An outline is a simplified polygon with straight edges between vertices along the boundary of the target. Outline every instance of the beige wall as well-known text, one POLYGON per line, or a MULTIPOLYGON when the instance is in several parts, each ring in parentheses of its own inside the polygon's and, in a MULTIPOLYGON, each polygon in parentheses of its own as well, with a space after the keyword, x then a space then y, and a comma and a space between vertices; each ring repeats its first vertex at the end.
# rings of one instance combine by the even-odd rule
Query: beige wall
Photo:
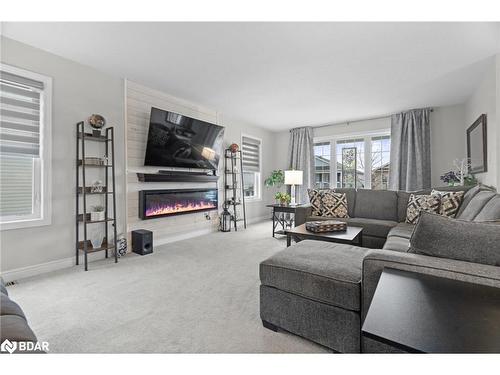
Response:
POLYGON ((40 264, 45 264, 45 271, 73 264, 75 251, 75 158, 76 149, 75 140, 76 130, 75 123, 85 119, 92 113, 102 114, 107 120, 108 124, 115 126, 116 146, 117 198, 118 232, 125 231, 125 215, 124 204, 125 200, 124 179, 125 158, 124 153, 124 127, 123 80, 102 73, 93 69, 7 38, 1 37, 1 62, 48 76, 53 78, 52 127, 52 224, 45 226, 23 229, 5 230, 0 232, 0 272, 23 269, 24 274, 29 274, 30 270, 40 264))

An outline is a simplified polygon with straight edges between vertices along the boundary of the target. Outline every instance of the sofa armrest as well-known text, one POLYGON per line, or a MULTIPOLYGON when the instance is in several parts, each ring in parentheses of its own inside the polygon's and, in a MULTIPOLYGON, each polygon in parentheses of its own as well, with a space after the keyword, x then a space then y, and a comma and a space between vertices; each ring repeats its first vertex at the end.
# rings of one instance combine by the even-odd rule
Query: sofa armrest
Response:
POLYGON ((364 257, 362 269, 362 321, 365 318, 379 280, 381 274, 384 268, 389 268, 431 275, 478 284, 486 285, 500 288, 500 267, 443 258, 434 257, 411 253, 404 253, 387 250, 372 250, 364 257))
POLYGON ((295 212, 295 226, 298 226, 305 223, 307 218, 307 217, 311 216, 312 212, 312 206, 309 204, 304 204, 306 205, 297 206, 295 212))

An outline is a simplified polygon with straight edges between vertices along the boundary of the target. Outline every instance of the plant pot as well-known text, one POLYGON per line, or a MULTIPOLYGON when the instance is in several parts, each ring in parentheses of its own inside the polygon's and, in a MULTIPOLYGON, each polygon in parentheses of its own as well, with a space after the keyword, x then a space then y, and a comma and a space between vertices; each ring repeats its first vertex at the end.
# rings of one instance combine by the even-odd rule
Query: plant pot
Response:
POLYGON ((280 202, 281 206, 287 206, 288 205, 287 201, 282 201, 280 202))
POLYGON ((91 219, 91 221, 101 221, 105 219, 105 213, 104 211, 100 211, 98 212, 92 212, 90 213, 91 219))

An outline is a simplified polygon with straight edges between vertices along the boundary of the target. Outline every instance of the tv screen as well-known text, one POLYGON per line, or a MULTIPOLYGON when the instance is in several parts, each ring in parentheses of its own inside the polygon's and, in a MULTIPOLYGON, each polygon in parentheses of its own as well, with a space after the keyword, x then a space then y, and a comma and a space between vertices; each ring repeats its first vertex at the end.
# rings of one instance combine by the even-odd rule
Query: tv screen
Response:
POLYGON ((154 166, 209 169, 217 169, 223 148, 224 127, 213 124, 175 113, 152 107, 145 158, 145 166, 154 166))

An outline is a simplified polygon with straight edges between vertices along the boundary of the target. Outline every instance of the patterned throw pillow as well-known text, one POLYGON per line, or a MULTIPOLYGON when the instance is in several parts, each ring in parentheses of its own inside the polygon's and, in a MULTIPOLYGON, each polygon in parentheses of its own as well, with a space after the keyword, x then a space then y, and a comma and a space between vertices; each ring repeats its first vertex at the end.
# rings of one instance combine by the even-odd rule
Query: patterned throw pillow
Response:
POLYGON ((348 214, 346 193, 336 193, 331 190, 329 190, 322 193, 322 216, 328 217, 339 218, 349 218, 348 214))
POLYGON ((308 193, 312 210, 312 215, 315 216, 321 216, 322 214, 322 199, 323 192, 319 190, 315 189, 308 189, 308 193))
POLYGON ((439 213, 441 199, 439 194, 422 195, 410 194, 407 209, 406 222, 412 224, 416 224, 420 216, 420 212, 423 211, 433 213, 439 213))
POLYGON ((464 191, 444 191, 432 190, 431 194, 435 195, 439 195, 441 199, 441 204, 439 212, 440 215, 452 218, 455 218, 462 202, 464 197, 464 191))

